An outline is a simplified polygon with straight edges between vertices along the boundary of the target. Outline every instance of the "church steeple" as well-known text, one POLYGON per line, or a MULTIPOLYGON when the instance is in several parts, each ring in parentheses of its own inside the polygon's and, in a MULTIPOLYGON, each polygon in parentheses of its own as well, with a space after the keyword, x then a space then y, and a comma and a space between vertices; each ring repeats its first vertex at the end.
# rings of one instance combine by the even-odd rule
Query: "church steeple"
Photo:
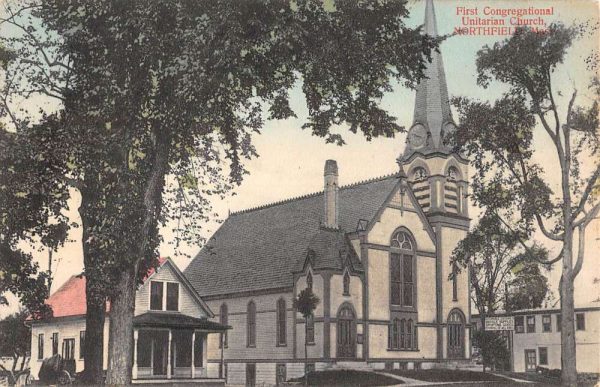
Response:
MULTIPOLYGON (((406 148, 403 157, 406 161, 413 153, 418 152, 425 154, 434 151, 440 151, 448 153, 450 149, 444 142, 445 135, 456 128, 451 115, 447 86, 441 52, 433 51, 432 56, 432 61, 428 64, 424 73, 425 77, 420 82, 417 87, 415 102, 413 123, 408 135, 406 148)), ((437 24, 433 0, 426 0, 426 5, 424 23, 424 30, 426 34, 438 37, 437 24)))

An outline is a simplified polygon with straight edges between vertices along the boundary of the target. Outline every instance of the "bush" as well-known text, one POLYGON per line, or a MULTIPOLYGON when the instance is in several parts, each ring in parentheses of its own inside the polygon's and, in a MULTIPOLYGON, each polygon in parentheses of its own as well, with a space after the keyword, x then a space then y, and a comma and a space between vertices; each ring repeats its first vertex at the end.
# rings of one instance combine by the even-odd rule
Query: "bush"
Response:
POLYGON ((494 331, 482 331, 484 330, 474 332, 473 341, 474 345, 480 348, 483 360, 483 364, 494 369, 510 369, 510 355, 505 338, 500 334, 494 331))

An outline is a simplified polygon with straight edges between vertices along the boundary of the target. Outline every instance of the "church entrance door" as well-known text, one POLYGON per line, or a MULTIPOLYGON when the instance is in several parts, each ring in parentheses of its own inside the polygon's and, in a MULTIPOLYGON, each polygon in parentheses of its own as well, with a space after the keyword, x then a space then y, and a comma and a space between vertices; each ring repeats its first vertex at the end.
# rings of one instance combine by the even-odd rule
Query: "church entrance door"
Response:
POLYGON ((355 315, 352 309, 348 304, 340 308, 337 315, 337 358, 355 358, 356 354, 356 326, 355 315))
POLYGON ((465 354, 464 348, 465 336, 465 330, 464 319, 462 314, 459 310, 454 310, 449 315, 447 328, 448 330, 448 358, 464 358, 465 354))

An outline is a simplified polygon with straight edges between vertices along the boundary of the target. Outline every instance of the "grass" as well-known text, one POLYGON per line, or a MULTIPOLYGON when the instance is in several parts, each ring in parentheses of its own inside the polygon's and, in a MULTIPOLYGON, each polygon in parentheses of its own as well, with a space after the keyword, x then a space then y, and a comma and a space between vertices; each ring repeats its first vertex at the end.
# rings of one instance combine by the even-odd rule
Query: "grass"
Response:
MULTIPOLYGON (((402 384, 402 381, 383 375, 371 372, 354 370, 328 370, 322 371, 312 372, 308 374, 308 385, 313 386, 347 386, 352 387, 365 386, 385 386, 402 384)), ((290 380, 290 382, 295 382, 304 383, 304 375, 303 377, 290 380)))
MULTIPOLYGON (((559 377, 552 377, 538 373, 530 372, 519 373, 515 372, 497 372, 504 375, 515 378, 537 383, 548 386, 555 385, 561 385, 561 381, 559 377)), ((586 387, 590 386, 595 386, 599 379, 597 374, 579 374, 578 381, 578 386, 586 387)))
POLYGON ((427 382, 474 382, 478 381, 501 382, 506 382, 507 379, 488 373, 464 370, 436 369, 429 369, 427 370, 393 370, 388 372, 401 376, 427 382))

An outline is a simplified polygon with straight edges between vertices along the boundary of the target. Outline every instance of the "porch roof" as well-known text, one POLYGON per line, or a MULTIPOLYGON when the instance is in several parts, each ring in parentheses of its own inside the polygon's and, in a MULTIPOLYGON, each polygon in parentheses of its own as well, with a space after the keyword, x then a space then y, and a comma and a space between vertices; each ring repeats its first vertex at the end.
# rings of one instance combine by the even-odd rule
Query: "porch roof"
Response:
POLYGON ((219 323, 178 313, 168 312, 146 312, 146 313, 133 317, 133 323, 134 327, 174 328, 183 328, 194 329, 212 332, 223 332, 232 327, 224 325, 219 323))

